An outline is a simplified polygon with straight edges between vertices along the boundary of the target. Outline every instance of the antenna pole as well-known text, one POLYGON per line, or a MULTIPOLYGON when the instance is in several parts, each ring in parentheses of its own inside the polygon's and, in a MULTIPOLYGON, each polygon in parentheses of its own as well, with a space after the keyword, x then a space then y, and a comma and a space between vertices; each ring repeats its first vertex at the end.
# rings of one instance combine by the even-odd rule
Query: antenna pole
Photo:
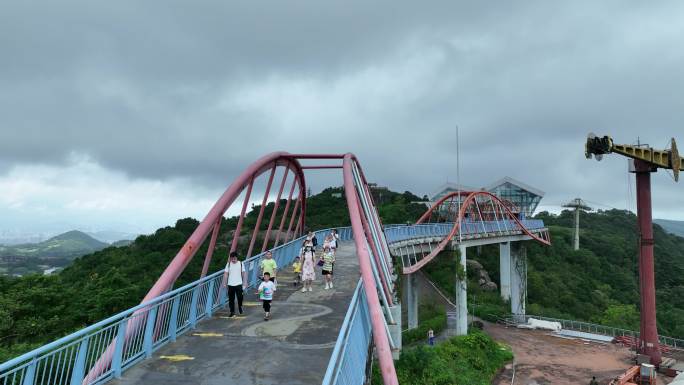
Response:
POLYGON ((459 244, 462 240, 462 234, 460 213, 461 211, 461 202, 462 202, 461 198, 460 177, 460 153, 459 132, 459 128, 456 124, 456 158, 457 162, 456 179, 458 195, 458 211, 457 218, 459 233, 459 244))

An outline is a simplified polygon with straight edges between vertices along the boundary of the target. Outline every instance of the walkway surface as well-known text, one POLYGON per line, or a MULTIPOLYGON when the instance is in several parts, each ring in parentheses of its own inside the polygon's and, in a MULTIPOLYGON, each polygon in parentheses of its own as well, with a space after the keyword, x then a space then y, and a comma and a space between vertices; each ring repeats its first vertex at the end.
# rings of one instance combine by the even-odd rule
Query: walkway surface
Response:
POLYGON ((123 373, 123 378, 110 382, 117 385, 140 384, 193 384, 210 385, 257 384, 261 385, 280 384, 320 384, 322 380, 347 309, 359 278, 358 261, 353 242, 343 242, 336 256, 334 290, 324 290, 320 267, 316 268, 316 281, 312 292, 303 293, 293 286, 293 276, 291 266, 279 274, 279 280, 272 307, 271 320, 264 321, 261 305, 253 291, 245 297, 245 316, 228 318, 229 312, 227 308, 220 310, 210 319, 200 322, 195 330, 188 331, 175 342, 167 345, 156 351, 153 357, 136 365, 123 373))

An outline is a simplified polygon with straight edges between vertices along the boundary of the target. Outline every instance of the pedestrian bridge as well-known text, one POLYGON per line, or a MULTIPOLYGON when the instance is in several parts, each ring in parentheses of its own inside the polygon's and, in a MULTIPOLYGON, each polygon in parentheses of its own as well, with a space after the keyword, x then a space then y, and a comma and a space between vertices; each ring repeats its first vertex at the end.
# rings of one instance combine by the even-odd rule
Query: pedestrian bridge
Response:
POLYGON ((117 385, 140 384, 213 384, 230 385, 253 384, 321 384, 348 307, 358 285, 358 260, 353 242, 346 241, 341 243, 335 266, 335 287, 331 290, 324 290, 321 284, 314 285, 314 291, 303 293, 293 285, 294 279, 293 273, 287 270, 278 275, 278 286, 272 307, 272 319, 267 322, 263 321, 263 311, 253 288, 245 299, 245 315, 230 318, 224 302, 217 306, 211 317, 197 324, 195 329, 189 329, 173 343, 165 345, 154 351, 151 357, 125 371, 120 379, 110 382, 117 385))
MULTIPOLYGON (((363 384, 367 377, 371 359, 375 355, 385 385, 398 384, 393 359, 401 349, 401 300, 396 293, 397 270, 408 278, 444 250, 458 247, 464 267, 467 247, 487 243, 501 244, 502 256, 513 266, 524 259, 524 248, 519 241, 528 240, 549 244, 548 234, 541 221, 526 220, 510 204, 486 192, 462 192, 432 206, 416 224, 408 226, 382 226, 369 186, 360 164, 353 154, 293 154, 278 152, 263 156, 247 168, 225 191, 143 299, 141 304, 0 365, 0 385, 136 383, 230 384, 234 383, 363 384), (306 236, 306 191, 305 170, 341 170, 351 226, 337 228, 342 244, 336 265, 335 289, 326 291, 320 287, 311 293, 298 293, 289 284, 287 274, 282 275, 274 302, 272 320, 264 323, 257 300, 248 296, 249 305, 243 318, 225 318, 226 292, 223 271, 208 273, 223 217, 230 208, 240 212, 229 250, 246 250, 245 265, 252 290, 259 280, 259 264, 266 251, 271 250, 279 266, 288 266, 298 253, 306 236), (178 288, 177 280, 203 244, 208 244, 201 276, 194 282, 178 288), (245 228, 246 209, 258 191, 261 203, 256 222, 245 228), (395 259, 401 260, 401 270, 394 267, 395 259)), ((465 317, 465 282, 461 281, 457 293, 459 319, 465 317)), ((409 328, 417 320, 414 294, 409 301, 409 328)), ((330 230, 319 230, 315 235, 320 245, 330 230)), ((467 325, 459 325, 458 333, 466 333, 467 325)), ((510 279, 523 279, 525 275, 513 274, 510 279)))

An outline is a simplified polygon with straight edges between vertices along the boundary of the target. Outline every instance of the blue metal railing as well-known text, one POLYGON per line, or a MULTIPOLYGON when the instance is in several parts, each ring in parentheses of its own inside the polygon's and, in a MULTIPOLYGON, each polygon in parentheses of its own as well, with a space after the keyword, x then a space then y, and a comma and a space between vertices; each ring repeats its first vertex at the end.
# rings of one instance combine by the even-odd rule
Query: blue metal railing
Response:
POLYGON ((348 309, 325 374, 322 385, 334 385, 338 384, 351 385, 361 385, 366 383, 366 369, 369 358, 370 345, 372 341, 372 326, 364 289, 361 280, 359 280, 350 305, 348 309))
MULTIPOLYGON (((102 383, 121 376, 122 372, 139 361, 151 356, 153 352, 166 343, 174 341, 181 334, 195 327, 198 321, 210 317, 215 310, 226 305, 226 293, 222 286, 223 274, 222 270, 113 316, 58 340, 15 358, 0 365, 0 385, 68 384, 75 385, 87 384, 102 383)), ((304 236, 272 249, 273 256, 279 266, 288 266, 299 253, 304 236)), ((250 287, 257 285, 260 262, 264 254, 259 254, 244 261, 250 287)), ((351 227, 338 228, 340 240, 349 240, 352 236, 351 227)), ((330 229, 315 232, 320 245, 330 229)))
MULTIPOLYGON (((431 236, 442 237, 450 233, 455 223, 433 223, 413 225, 391 225, 385 226, 385 233, 388 243, 392 243, 406 240, 431 236)), ((493 233, 511 231, 520 231, 517 222, 510 220, 503 220, 499 221, 493 221, 477 222, 463 221, 461 225, 462 229, 462 235, 473 235, 483 233, 493 233)), ((520 221, 528 230, 536 230, 544 228, 543 220, 529 219, 525 219, 520 221)))

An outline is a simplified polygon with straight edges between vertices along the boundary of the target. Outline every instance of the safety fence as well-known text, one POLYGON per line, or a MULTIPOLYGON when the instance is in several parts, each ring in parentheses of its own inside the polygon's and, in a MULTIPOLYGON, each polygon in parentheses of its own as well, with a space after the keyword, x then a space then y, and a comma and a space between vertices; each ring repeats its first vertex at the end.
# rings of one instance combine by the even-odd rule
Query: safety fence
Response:
MULTIPOLYGON (((123 371, 140 361, 151 356, 153 352, 165 344, 176 340, 178 336, 194 328, 200 320, 211 317, 214 311, 225 306, 227 299, 225 287, 223 287, 224 270, 212 274, 106 319, 6 362, 0 365, 0 385, 60 385, 64 384, 83 385, 106 382, 111 379, 120 377, 123 371)), ((304 236, 270 250, 279 267, 289 265, 299 253, 304 236)), ((249 287, 255 286, 259 281, 260 262, 265 252, 244 261, 249 287)), ((352 236, 351 227, 337 228, 341 240, 350 240, 352 236)), ((320 244, 331 229, 325 229, 314 233, 320 244)))
MULTIPOLYGON (((515 324, 526 323, 528 319, 532 318, 547 321, 560 323, 563 329, 589 333, 600 335, 616 337, 630 337, 635 340, 639 340, 639 332, 630 330, 595 324, 582 321, 571 320, 533 315, 525 315, 523 316, 511 316, 506 318, 506 321, 515 324)), ((660 335, 658 343, 671 349, 684 351, 684 340, 660 335)))
MULTIPOLYGON (((443 237, 449 234, 456 223, 450 222, 444 223, 433 223, 410 225, 393 225, 385 226, 385 234, 388 242, 391 243, 412 239, 426 237, 443 237)), ((521 232, 516 221, 510 220, 488 221, 481 221, 475 222, 464 220, 461 224, 461 236, 471 236, 480 234, 499 235, 504 235, 521 232)), ((524 227, 531 231, 546 229, 542 220, 534 220, 524 219, 519 221, 524 227)))
POLYGON ((361 385, 367 383, 368 365, 372 340, 372 327, 365 292, 360 278, 341 328, 322 383, 324 385, 361 385))

